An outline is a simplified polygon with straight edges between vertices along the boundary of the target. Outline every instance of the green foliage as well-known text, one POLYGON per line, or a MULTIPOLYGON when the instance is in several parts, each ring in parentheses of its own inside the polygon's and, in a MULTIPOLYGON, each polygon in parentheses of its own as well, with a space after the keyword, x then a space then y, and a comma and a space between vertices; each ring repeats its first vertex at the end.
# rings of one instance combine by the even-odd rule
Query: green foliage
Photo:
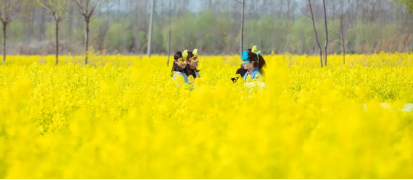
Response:
MULTIPOLYGON (((8 35, 7 40, 10 41, 15 41, 19 38, 17 37, 22 37, 24 33, 24 23, 23 21, 19 19, 14 19, 7 28, 7 33, 8 35)), ((1 38, 2 41, 2 36, 0 36, 1 38)))
POLYGON ((396 4, 394 5, 400 5, 405 7, 408 13, 412 14, 413 12, 413 1, 411 0, 394 0, 392 1, 396 4))
POLYGON ((122 23, 120 22, 115 22, 117 23, 112 23, 108 31, 107 38, 108 38, 108 42, 110 42, 108 45, 108 49, 112 50, 116 50, 120 51, 120 48, 123 46, 121 38, 122 31, 124 34, 124 28, 122 23))
MULTIPOLYGON (((205 54, 239 54, 240 26, 239 18, 235 18, 234 14, 222 13, 211 11, 202 11, 197 13, 191 12, 181 16, 172 15, 171 38, 171 52, 187 50, 197 48, 205 54)), ((256 18, 250 18, 245 21, 244 49, 256 44, 264 54, 277 53, 312 54, 318 51, 315 45, 313 28, 310 19, 302 15, 295 16, 294 21, 281 17, 275 17, 271 15, 261 15, 256 18)), ((94 17, 90 25, 90 45, 98 51, 104 50, 108 53, 140 53, 146 51, 147 42, 148 24, 145 17, 132 18, 126 17, 115 17, 111 15, 101 15, 94 17)), ((393 52, 398 51, 397 44, 393 45, 393 49, 381 47, 381 44, 401 38, 402 33, 396 21, 387 21, 384 25, 379 17, 377 21, 366 23, 360 20, 353 23, 347 22, 343 23, 348 53, 368 53, 376 50, 393 52)), ((60 42, 69 41, 75 46, 83 47, 85 32, 85 22, 80 18, 72 18, 72 36, 69 36, 69 21, 62 21, 59 25, 60 42)), ((156 17, 153 31, 152 50, 154 54, 165 54, 168 46, 167 40, 168 34, 169 17, 163 17, 156 17)), ((8 26, 8 42, 11 46, 18 42, 26 42, 24 34, 28 26, 23 20, 16 19, 8 26)), ((329 19, 330 40, 329 53, 341 53, 340 21, 337 17, 333 20, 329 19)), ((46 40, 55 41, 55 24, 53 18, 47 16, 45 27, 46 40)), ((323 29, 324 23, 320 17, 316 22, 320 42, 324 44, 325 35, 323 29)), ((32 39, 37 41, 40 33, 40 22, 33 23, 32 39)), ((82 52, 71 52, 77 54, 82 52)))

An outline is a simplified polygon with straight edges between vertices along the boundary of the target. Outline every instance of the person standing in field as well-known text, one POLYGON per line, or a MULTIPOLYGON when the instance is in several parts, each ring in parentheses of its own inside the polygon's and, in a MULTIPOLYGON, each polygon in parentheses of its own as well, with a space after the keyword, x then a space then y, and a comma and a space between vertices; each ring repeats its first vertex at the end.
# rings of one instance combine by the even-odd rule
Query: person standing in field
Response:
POLYGON ((243 60, 244 69, 248 71, 247 72, 243 77, 245 81, 250 75, 251 79, 260 79, 258 78, 264 75, 264 72, 263 67, 267 66, 266 65, 266 63, 264 59, 260 54, 260 51, 258 51, 256 46, 254 46, 251 51, 251 52, 248 53, 248 58, 243 60))
POLYGON ((187 62, 188 52, 186 51, 182 52, 178 51, 174 56, 174 61, 172 69, 172 76, 174 80, 179 77, 181 77, 183 78, 185 83, 188 83, 188 77, 184 71, 187 66, 188 63, 187 62))
POLYGON ((197 69, 199 60, 198 57, 198 50, 196 49, 192 52, 188 52, 188 64, 186 68, 185 67, 185 72, 188 77, 199 78, 200 76, 199 70, 197 69))

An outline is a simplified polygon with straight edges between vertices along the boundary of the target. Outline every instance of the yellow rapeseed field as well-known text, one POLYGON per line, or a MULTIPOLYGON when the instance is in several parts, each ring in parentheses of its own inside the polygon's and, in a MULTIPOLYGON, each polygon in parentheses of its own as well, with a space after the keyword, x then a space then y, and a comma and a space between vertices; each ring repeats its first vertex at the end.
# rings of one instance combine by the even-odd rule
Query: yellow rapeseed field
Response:
POLYGON ((264 79, 265 87, 248 87, 242 82, 234 84, 231 80, 241 62, 239 56, 200 57, 200 78, 195 80, 194 88, 178 84, 179 80, 173 82, 164 56, 154 56, 150 58, 135 56, 92 56, 89 64, 85 67, 80 56, 61 56, 59 66, 54 66, 54 56, 9 56, 4 66, 0 66, 0 178, 413 178, 413 117, 411 113, 398 110, 404 103, 413 103, 413 54, 388 54, 382 53, 371 55, 348 55, 343 65, 341 55, 329 55, 329 67, 319 68, 319 58, 314 56, 272 55, 265 56, 268 65, 264 79), (392 107, 384 109, 378 103, 392 103, 392 107))

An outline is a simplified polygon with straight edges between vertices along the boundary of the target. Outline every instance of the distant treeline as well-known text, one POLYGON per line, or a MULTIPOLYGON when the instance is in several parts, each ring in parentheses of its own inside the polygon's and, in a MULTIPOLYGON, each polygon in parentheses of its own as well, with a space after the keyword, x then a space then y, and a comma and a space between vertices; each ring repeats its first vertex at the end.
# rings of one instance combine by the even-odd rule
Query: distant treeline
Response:
MULTIPOLYGON (((204 54, 235 54, 239 53, 241 6, 234 0, 171 0, 157 0, 155 21, 153 33, 152 52, 156 54, 167 54, 167 44, 168 28, 170 21, 172 34, 171 41, 172 51, 197 48, 204 54), (196 10, 192 7, 187 4, 197 5, 196 10)), ((329 53, 341 54, 340 23, 340 17, 343 17, 344 38, 348 53, 362 53, 408 51, 412 49, 411 41, 413 20, 402 7, 395 6, 392 0, 327 0, 327 7, 328 21, 330 34, 329 53)), ((245 21, 244 47, 250 47, 255 44, 265 53, 315 54, 317 52, 311 20, 305 14, 309 12, 304 1, 282 0, 246 0, 245 21)), ((150 5, 148 0, 112 0, 102 6, 90 23, 90 45, 96 51, 112 54, 137 54, 146 53, 150 5)), ((37 6, 28 6, 22 14, 8 26, 8 54, 54 54, 55 25, 50 15, 37 6)), ((67 16, 61 24, 59 29, 61 54, 78 54, 83 53, 84 29, 85 24, 78 13, 75 5, 71 4, 66 12, 67 16)), ((321 2, 313 1, 320 41, 324 43, 323 22, 321 10, 321 2)))

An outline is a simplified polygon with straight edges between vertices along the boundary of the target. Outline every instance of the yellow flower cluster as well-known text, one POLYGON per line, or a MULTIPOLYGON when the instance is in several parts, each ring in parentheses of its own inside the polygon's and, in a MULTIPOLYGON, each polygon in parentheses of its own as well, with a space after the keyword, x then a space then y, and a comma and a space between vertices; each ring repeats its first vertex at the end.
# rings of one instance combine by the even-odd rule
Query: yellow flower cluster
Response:
POLYGON ((166 66, 166 56, 147 57, 131 56, 90 56, 90 65, 83 66, 81 56, 62 56, 58 66, 54 66, 54 56, 9 56, 4 66, 0 66, 0 178, 413 178, 413 117, 411 113, 396 110, 405 103, 413 103, 413 54, 381 54, 371 55, 347 55, 345 65, 341 55, 329 55, 329 66, 320 69, 319 57, 313 56, 271 55, 265 56, 267 63, 264 80, 266 87, 249 87, 241 82, 234 84, 231 80, 241 62, 239 56, 201 57, 200 62, 201 78, 195 79, 195 88, 178 87, 171 77, 171 65, 166 66), (392 103, 393 107, 385 109, 378 105, 383 102, 392 103))

